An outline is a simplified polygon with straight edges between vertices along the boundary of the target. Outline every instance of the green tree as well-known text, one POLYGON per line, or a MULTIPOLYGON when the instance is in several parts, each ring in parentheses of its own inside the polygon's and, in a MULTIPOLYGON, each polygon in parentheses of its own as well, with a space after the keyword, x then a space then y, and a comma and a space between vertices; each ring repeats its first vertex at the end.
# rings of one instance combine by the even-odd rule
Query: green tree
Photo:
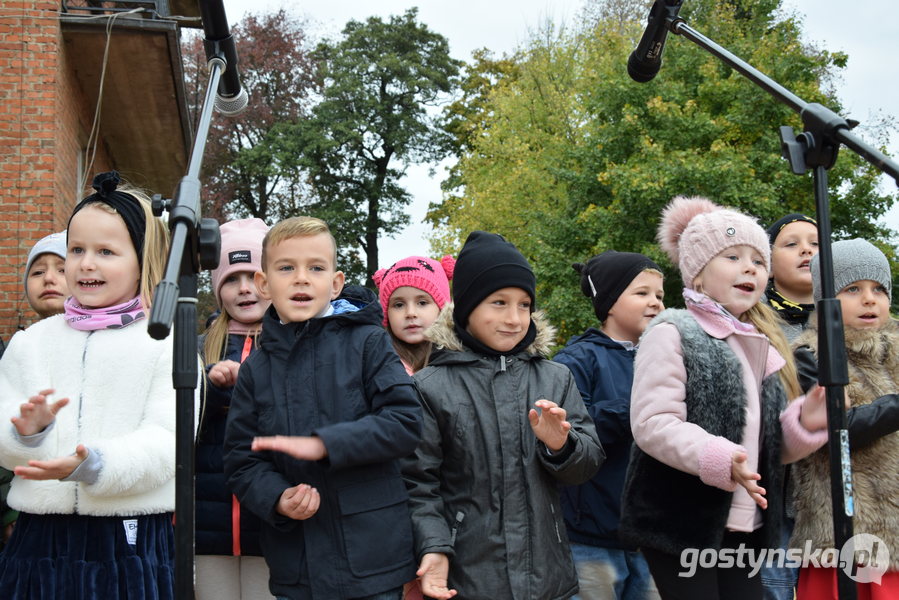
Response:
MULTIPOLYGON (((593 323, 589 302, 579 294, 571 263, 608 249, 644 252, 666 266, 669 303, 677 304, 681 283, 653 240, 661 209, 674 195, 703 195, 753 214, 765 224, 791 211, 814 212, 811 176, 795 177, 780 156, 778 126, 788 124, 801 131, 799 117, 734 71, 689 41, 670 36, 662 70, 652 82, 638 85, 627 77, 625 63, 641 34, 646 19, 629 20, 626 2, 596 3, 583 25, 571 31, 546 30, 523 48, 515 79, 490 89, 489 108, 482 108, 476 134, 456 167, 461 193, 449 198, 453 210, 434 209, 430 218, 439 227, 438 250, 454 250, 471 228, 499 231, 518 245, 534 265, 538 276, 538 298, 560 329, 560 341, 593 323)), ((783 13, 778 0, 697 1, 685 5, 681 13, 690 25, 715 40, 725 40, 730 50, 806 100, 840 110, 831 82, 848 57, 801 44, 801 26, 794 16, 783 13)), ((896 198, 876 191, 876 171, 845 149, 830 174, 833 221, 836 234, 885 241, 889 232, 876 223, 896 198)))
POLYGON ((435 124, 440 115, 435 111, 455 89, 460 62, 450 57, 447 39, 417 21, 417 9, 411 9, 400 16, 393 16, 387 21, 372 16, 364 22, 349 21, 339 40, 322 42, 315 51, 321 95, 309 118, 283 128, 283 154, 297 157, 298 164, 308 175, 308 182, 315 199, 309 210, 330 223, 341 246, 353 254, 360 248, 365 254, 365 263, 345 264, 349 275, 364 274, 371 286, 371 276, 378 268, 378 237, 397 233, 410 221, 404 209, 412 198, 399 183, 409 164, 437 162, 448 152, 449 134, 435 124))

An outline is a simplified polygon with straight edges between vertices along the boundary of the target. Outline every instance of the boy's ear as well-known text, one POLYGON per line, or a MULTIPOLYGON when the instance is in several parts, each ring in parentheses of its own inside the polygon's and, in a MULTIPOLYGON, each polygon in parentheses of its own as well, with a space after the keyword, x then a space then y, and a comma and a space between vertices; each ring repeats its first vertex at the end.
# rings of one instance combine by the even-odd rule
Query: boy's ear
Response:
POLYGON ((333 278, 332 283, 332 287, 331 300, 337 299, 342 291, 345 281, 345 277, 344 273, 340 271, 336 271, 333 278))
POLYGON ((254 274, 254 282, 257 289, 261 297, 266 300, 270 300, 272 299, 269 293, 268 286, 267 277, 263 271, 256 271, 254 274))

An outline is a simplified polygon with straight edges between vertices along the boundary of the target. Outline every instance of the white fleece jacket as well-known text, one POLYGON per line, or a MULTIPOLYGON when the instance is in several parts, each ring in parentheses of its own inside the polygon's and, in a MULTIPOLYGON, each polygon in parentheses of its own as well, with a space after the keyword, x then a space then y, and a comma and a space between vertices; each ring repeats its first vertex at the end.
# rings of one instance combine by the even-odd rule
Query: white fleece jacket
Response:
POLYGON ((12 508, 36 514, 76 514, 96 516, 124 516, 174 511, 176 402, 172 382, 172 338, 158 341, 148 336, 146 319, 122 329, 84 332, 70 328, 59 314, 39 322, 13 336, 0 364, 0 464, 9 469, 33 459, 47 459, 73 454, 79 442, 102 455, 102 467, 95 483, 25 480, 15 476, 8 499, 12 508), (55 389, 51 402, 68 396, 70 403, 59 411, 55 424, 41 444, 33 449, 21 444, 9 419, 20 414, 20 405, 37 392, 49 388, 55 389))

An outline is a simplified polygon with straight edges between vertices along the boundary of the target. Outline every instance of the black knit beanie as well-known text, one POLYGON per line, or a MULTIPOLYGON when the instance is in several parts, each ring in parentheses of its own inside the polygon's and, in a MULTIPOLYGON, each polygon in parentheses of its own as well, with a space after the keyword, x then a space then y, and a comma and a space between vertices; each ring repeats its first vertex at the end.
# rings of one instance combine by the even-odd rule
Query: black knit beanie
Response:
POLYGON ((606 320, 609 311, 621 294, 640 273, 647 269, 653 269, 661 272, 660 267, 649 258, 639 253, 619 252, 612 250, 608 250, 588 260, 586 264, 576 263, 572 265, 575 270, 581 274, 580 287, 583 294, 591 299, 597 319, 602 322, 606 320))
POLYGON ((457 258, 453 277, 452 296, 454 304, 453 318, 456 325, 463 328, 467 326, 469 316, 479 303, 495 291, 508 287, 517 287, 528 293, 531 299, 531 310, 535 310, 535 298, 536 278, 528 262, 515 246, 500 235, 481 231, 473 231, 468 237, 457 258))
POLYGON ((817 221, 813 218, 807 215, 799 213, 791 213, 781 218, 771 225, 767 230, 771 245, 773 246, 781 230, 786 226, 795 222, 807 222, 813 225, 817 226, 817 221))

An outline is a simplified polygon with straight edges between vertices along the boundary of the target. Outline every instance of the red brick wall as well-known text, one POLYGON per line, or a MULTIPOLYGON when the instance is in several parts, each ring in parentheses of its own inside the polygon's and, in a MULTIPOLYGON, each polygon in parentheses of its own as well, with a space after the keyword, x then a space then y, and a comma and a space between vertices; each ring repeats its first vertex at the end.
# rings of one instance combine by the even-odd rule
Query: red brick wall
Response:
MULTIPOLYGON (((78 155, 86 142, 93 113, 74 77, 71 59, 66 56, 58 18, 59 2, 54 0, 4 0, 0 16, 0 337, 7 341, 19 326, 28 326, 36 317, 25 300, 22 286, 24 265, 30 248, 40 238, 65 226, 71 208, 78 199, 77 186, 78 155)), ((108 169, 109 162, 101 147, 93 171, 108 169)))

